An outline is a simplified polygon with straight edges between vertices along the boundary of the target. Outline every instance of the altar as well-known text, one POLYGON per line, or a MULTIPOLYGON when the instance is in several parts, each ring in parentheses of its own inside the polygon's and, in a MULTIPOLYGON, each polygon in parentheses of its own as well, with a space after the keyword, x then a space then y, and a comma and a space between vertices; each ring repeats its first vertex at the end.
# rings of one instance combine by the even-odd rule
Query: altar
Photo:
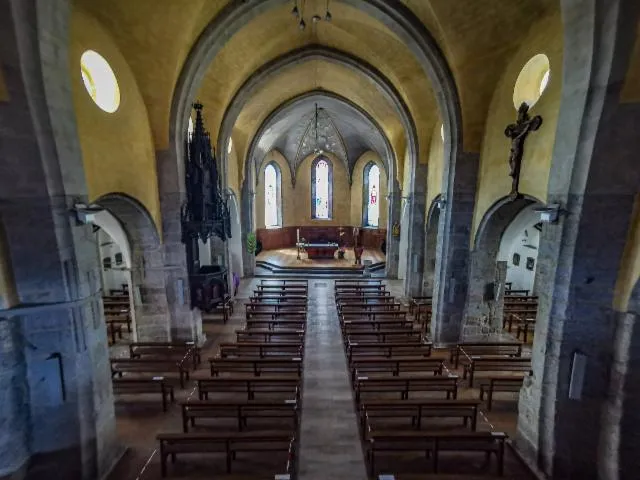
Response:
POLYGON ((297 258, 300 259, 300 253, 305 250, 309 259, 335 259, 335 253, 339 248, 338 244, 333 242, 315 243, 305 243, 300 242, 296 243, 297 251, 297 258))

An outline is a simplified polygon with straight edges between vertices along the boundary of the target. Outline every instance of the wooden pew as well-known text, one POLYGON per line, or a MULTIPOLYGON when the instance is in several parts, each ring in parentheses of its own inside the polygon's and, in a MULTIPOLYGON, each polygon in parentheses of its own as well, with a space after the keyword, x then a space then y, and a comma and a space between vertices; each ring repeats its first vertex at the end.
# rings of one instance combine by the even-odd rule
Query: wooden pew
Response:
POLYGON ((305 296, 270 296, 253 296, 249 298, 249 303, 252 304, 254 303, 259 304, 283 304, 308 305, 308 298, 305 296))
POLYGON ((288 303, 278 304, 248 303, 246 306, 246 319, 249 319, 255 316, 265 316, 275 318, 278 314, 283 315, 294 316, 297 318, 306 318, 307 310, 306 304, 286 304, 288 303))
POLYGON ((386 291, 387 295, 379 295, 375 294, 367 295, 352 295, 336 296, 336 302, 339 307, 345 305, 357 303, 374 304, 379 304, 396 303, 396 298, 387 294, 390 293, 386 291))
POLYGON ((264 342, 243 342, 241 343, 221 343, 219 346, 219 353, 221 358, 238 357, 271 358, 280 356, 297 357, 302 357, 304 350, 304 342, 284 342, 280 343, 264 342))
POLYGON ((528 336, 529 332, 533 333, 535 329, 536 318, 524 318, 517 327, 516 332, 516 336, 518 339, 522 333, 523 337, 523 342, 526 344, 528 341, 528 336))
POLYGON ((122 339, 122 327, 119 322, 109 321, 107 318, 106 323, 107 329, 107 333, 110 338, 109 345, 113 345, 117 342, 117 338, 122 339))
POLYGON ((440 359, 420 357, 354 357, 350 363, 352 383, 357 377, 366 376, 381 376, 391 375, 396 376, 400 375, 433 373, 435 375, 442 375, 444 364, 444 360, 440 359))
POLYGON ((411 298, 409 305, 409 310, 410 314, 415 314, 418 307, 424 305, 431 305, 433 296, 416 296, 411 298))
POLYGON ((346 292, 339 292, 335 293, 336 302, 340 302, 358 299, 358 301, 362 301, 369 298, 374 299, 382 300, 382 299, 391 297, 395 301, 395 297, 392 297, 390 291, 375 291, 371 292, 365 291, 350 291, 346 292))
POLYGON ((261 431, 259 432, 204 432, 182 433, 164 433, 156 435, 160 445, 160 451, 161 474, 164 478, 167 474, 167 459, 170 455, 173 463, 175 461, 177 454, 198 453, 217 453, 223 455, 226 460, 226 473, 232 473, 232 460, 236 458, 236 453, 265 453, 271 456, 279 451, 288 456, 292 455, 294 450, 294 436, 292 432, 270 431, 261 431))
POLYGON ((334 283, 335 287, 347 285, 351 285, 355 284, 360 285, 380 285, 383 281, 380 279, 364 279, 360 280, 342 279, 337 279, 334 283))
POLYGON ((369 434, 366 456, 370 474, 374 476, 376 471, 375 462, 375 452, 391 452, 403 454, 408 452, 427 453, 431 454, 433 469, 434 474, 439 472, 439 457, 441 452, 473 452, 484 453, 486 458, 495 453, 497 460, 497 474, 502 477, 504 473, 504 446, 507 434, 500 432, 435 432, 408 430, 410 431, 389 431, 373 432, 369 434))
POLYGON ((275 358, 271 357, 263 358, 240 357, 238 358, 209 358, 211 376, 221 376, 221 374, 246 374, 255 376, 259 376, 263 374, 272 375, 293 375, 297 377, 301 377, 302 371, 302 357, 275 358))
POLYGON ((175 401, 174 390, 173 386, 166 382, 163 376, 148 378, 112 378, 113 393, 116 395, 143 394, 153 394, 160 393, 163 411, 167 412, 168 400, 172 403, 175 401))
POLYGON ((470 362, 464 366, 463 378, 469 378, 469 387, 473 387, 475 374, 479 372, 529 372, 531 369, 531 358, 513 357, 491 356, 484 356, 480 357, 472 356, 470 362))
POLYGON ((256 396, 271 398, 275 394, 278 398, 291 399, 299 399, 299 391, 300 379, 289 376, 266 375, 258 377, 236 376, 215 377, 207 379, 197 379, 198 399, 205 400, 209 399, 209 395, 218 394, 243 394, 247 400, 255 400, 256 396))
POLYGON ((505 312, 505 315, 503 321, 503 329, 506 328, 511 333, 514 323, 518 325, 525 322, 525 320, 535 320, 538 311, 515 310, 509 313, 505 312))
MULTIPOLYGON (((337 305, 339 313, 353 312, 362 313, 373 311, 387 312, 388 311, 399 311, 402 309, 403 305, 399 303, 392 303, 388 302, 384 303, 373 303, 361 302, 359 303, 340 303, 337 305)), ((391 298, 390 296, 385 298, 391 298)))
POLYGON ((417 356, 430 357, 432 350, 432 344, 425 342, 397 342, 375 343, 369 343, 347 342, 347 356, 349 364, 353 358, 364 356, 382 356, 386 357, 399 356, 417 356))
POLYGON ((175 357, 192 359, 194 371, 201 362, 201 352, 200 347, 193 342, 188 342, 134 342, 129 345, 129 356, 133 359, 137 358, 150 357, 171 358, 175 357))
POLYGON ((505 292, 505 296, 506 298, 518 296, 528 296, 529 292, 529 290, 523 289, 507 289, 505 292))
MULTIPOLYGON (((479 400, 459 399, 442 400, 438 399, 412 399, 410 400, 372 400, 361 403, 359 409, 360 420, 363 437, 370 431, 380 430, 381 427, 387 430, 392 428, 388 426, 378 427, 374 424, 377 419, 392 419, 409 420, 410 426, 420 431, 423 418, 462 418, 464 427, 469 426, 471 431, 476 431, 479 400)), ((399 428, 407 429, 406 423, 399 428)))
POLYGON ((446 394, 447 399, 457 399, 458 377, 454 375, 420 376, 393 376, 389 375, 384 377, 357 376, 354 383, 355 401, 360 404, 364 395, 375 393, 377 398, 382 394, 392 394, 402 400, 407 400, 412 393, 418 393, 433 392, 446 394))
POLYGON ((374 292, 378 294, 381 292, 387 291, 386 286, 381 284, 382 285, 346 285, 335 288, 335 296, 346 294, 350 294, 351 295, 357 292, 367 292, 372 293, 374 292))
POLYGON ((286 286, 301 286, 308 287, 308 279, 263 279, 260 281, 260 285, 267 286, 279 286, 277 287, 286 286))
POLYGON ((253 318, 246 321, 246 329, 261 329, 265 328, 269 330, 304 330, 306 327, 306 319, 292 319, 288 317, 284 318, 278 316, 275 318, 253 318))
POLYGON ((126 326, 129 333, 133 332, 131 327, 132 323, 131 317, 129 313, 121 313, 117 314, 105 313, 105 319, 108 323, 112 323, 118 325, 122 325, 126 326))
POLYGON ((367 331, 388 329, 405 330, 414 330, 413 320, 399 318, 397 319, 363 319, 345 320, 341 322, 341 328, 343 335, 348 335, 362 330, 367 331))
POLYGON ((308 287, 304 286, 275 286, 263 285, 259 285, 255 288, 262 293, 273 294, 279 292, 284 292, 288 294, 307 295, 308 293, 308 287))
POLYGON ((458 344, 450 350, 450 363, 453 363, 455 368, 458 369, 461 358, 464 363, 469 363, 471 356, 480 356, 485 355, 498 356, 521 357, 522 353, 522 342, 463 342, 458 344))
POLYGON ((300 341, 304 339, 305 330, 302 329, 298 330, 282 330, 260 329, 250 329, 248 330, 236 330, 236 339, 238 343, 247 341, 252 342, 258 341, 267 342, 275 342, 284 341, 288 342, 295 341, 300 341))
POLYGON ((379 329, 381 330, 361 331, 356 331, 348 333, 345 337, 345 345, 349 342, 368 343, 372 342, 377 343, 381 342, 384 343, 394 341, 409 342, 414 341, 418 343, 424 341, 424 336, 423 332, 419 330, 401 329, 379 329))
POLYGON ((487 410, 492 410, 493 394, 499 392, 519 392, 523 383, 524 377, 497 376, 499 377, 490 377, 481 379, 480 384, 480 400, 484 400, 486 393, 487 410))
POLYGON ((290 421, 291 430, 296 432, 299 422, 299 411, 296 399, 281 401, 261 401, 193 400, 181 404, 183 430, 186 434, 189 430, 189 426, 196 427, 196 419, 236 419, 237 431, 243 431, 247 426, 247 419, 274 419, 290 421))
POLYGON ((189 371, 187 357, 178 360, 167 358, 138 358, 134 359, 128 358, 114 358, 110 359, 112 377, 117 376, 122 379, 124 373, 128 373, 141 374, 163 372, 161 373, 172 372, 177 372, 179 376, 180 385, 183 389, 185 385, 185 380, 189 381, 189 371))

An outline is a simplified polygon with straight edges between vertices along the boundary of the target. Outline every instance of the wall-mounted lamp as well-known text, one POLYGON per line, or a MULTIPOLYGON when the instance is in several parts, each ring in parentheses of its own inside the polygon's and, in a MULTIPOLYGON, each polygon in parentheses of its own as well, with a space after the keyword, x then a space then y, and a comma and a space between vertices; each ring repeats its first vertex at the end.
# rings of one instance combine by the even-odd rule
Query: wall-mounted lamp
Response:
POLYGON ((447 203, 446 197, 442 196, 436 201, 436 205, 438 209, 443 210, 447 203))
POLYGON ((540 221, 544 223, 555 223, 558 221, 560 214, 565 214, 569 212, 561 208, 560 204, 551 204, 546 206, 534 208, 535 212, 539 213, 540 217, 540 221))
POLYGON ((87 224, 94 223, 95 217, 96 214, 104 211, 104 208, 95 206, 89 206, 83 203, 76 203, 70 211, 75 215, 76 222, 78 226, 87 224))

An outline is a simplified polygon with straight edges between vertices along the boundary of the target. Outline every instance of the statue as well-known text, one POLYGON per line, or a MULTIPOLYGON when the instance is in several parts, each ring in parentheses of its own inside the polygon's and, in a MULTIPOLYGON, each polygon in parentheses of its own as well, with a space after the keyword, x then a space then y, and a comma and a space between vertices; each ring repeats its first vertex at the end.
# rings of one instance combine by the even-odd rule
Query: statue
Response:
POLYGON ((529 107, 527 103, 523 102, 518 110, 517 123, 508 125, 505 130, 505 135, 511 139, 511 145, 509 162, 510 170, 509 174, 512 178, 512 187, 510 195, 516 198, 519 194, 519 185, 520 173, 524 150, 524 143, 529 133, 538 130, 542 124, 542 117, 538 115, 530 119, 528 113, 529 107))

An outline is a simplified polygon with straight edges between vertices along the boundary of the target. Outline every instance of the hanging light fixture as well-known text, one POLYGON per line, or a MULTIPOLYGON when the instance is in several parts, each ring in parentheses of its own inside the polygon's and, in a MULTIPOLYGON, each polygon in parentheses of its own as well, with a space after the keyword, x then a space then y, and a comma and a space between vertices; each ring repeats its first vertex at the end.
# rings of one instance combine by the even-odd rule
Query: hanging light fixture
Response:
POLYGON ((319 112, 318 105, 316 102, 315 107, 315 145, 314 152, 316 155, 324 153, 322 149, 320 148, 319 147, 318 130, 319 122, 319 112))
MULTIPOLYGON (((294 0, 294 4, 291 13, 296 19, 298 22, 298 26, 301 31, 304 31, 306 27, 306 23, 304 19, 305 0, 294 0)), ((332 22, 332 15, 330 11, 330 0, 326 0, 326 4, 324 17, 318 14, 314 14, 311 18, 313 25, 317 24, 323 20, 328 22, 332 22)))

